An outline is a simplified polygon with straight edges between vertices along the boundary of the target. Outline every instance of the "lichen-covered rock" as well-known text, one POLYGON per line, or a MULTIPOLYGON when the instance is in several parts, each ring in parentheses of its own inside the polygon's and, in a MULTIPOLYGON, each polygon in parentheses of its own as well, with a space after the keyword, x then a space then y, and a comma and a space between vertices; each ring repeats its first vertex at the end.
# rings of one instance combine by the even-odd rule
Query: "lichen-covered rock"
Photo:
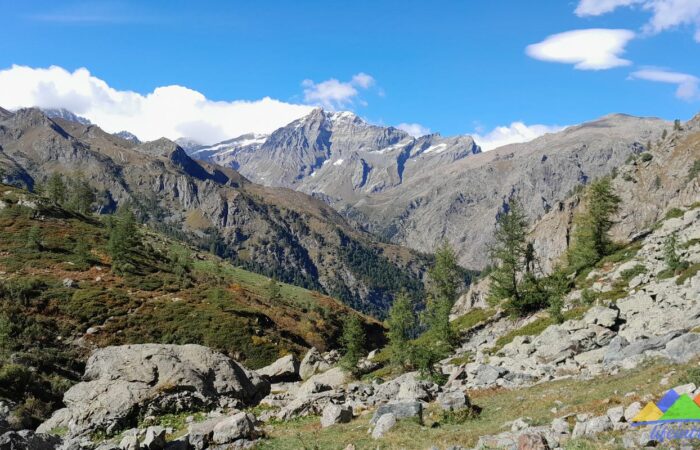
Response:
POLYGON ((114 432, 133 424, 139 415, 150 415, 220 406, 235 406, 239 404, 253 404, 269 393, 269 383, 254 372, 249 370, 222 354, 200 345, 181 345, 142 344, 108 347, 96 351, 88 360, 83 381, 70 388, 64 396, 65 409, 60 410, 39 427, 39 431, 48 431, 57 427, 67 427, 70 435, 79 435, 98 430, 114 432))

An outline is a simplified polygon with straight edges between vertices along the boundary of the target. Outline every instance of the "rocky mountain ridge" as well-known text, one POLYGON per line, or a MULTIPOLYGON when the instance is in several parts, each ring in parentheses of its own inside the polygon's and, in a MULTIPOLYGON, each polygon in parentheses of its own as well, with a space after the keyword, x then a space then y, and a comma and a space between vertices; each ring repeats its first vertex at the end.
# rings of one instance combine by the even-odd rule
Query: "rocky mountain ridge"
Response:
POLYGON ((108 212, 129 202, 145 220, 162 230, 188 234, 203 245, 214 244, 220 254, 232 259, 235 263, 285 281, 331 293, 358 308, 378 314, 387 309, 393 291, 401 284, 413 286, 418 293, 422 288, 423 257, 397 246, 377 243, 370 235, 357 231, 329 206, 302 193, 280 188, 269 188, 254 184, 233 170, 191 159, 181 147, 166 139, 140 144, 105 133, 98 126, 50 118, 35 108, 17 111, 0 121, 0 154, 6 181, 21 183, 31 188, 47 179, 53 171, 69 176, 80 175, 98 192, 98 210, 108 212), (357 266, 361 258, 366 266, 357 266))
POLYGON ((250 140, 241 139, 200 150, 192 155, 234 168, 255 181, 267 185, 289 187, 316 196, 331 205, 359 226, 375 233, 384 239, 426 252, 433 251, 436 243, 446 239, 457 248, 461 262, 465 267, 482 268, 488 264, 486 249, 491 241, 492 230, 499 211, 511 196, 520 197, 532 222, 545 215, 579 185, 610 173, 632 155, 642 153, 649 142, 654 142, 672 125, 659 119, 614 114, 521 144, 514 144, 483 153, 469 136, 460 136, 449 138, 433 135, 414 138, 399 130, 369 125, 350 112, 330 113, 317 109, 307 116, 247 145, 239 144, 250 140), (462 225, 467 217, 470 226, 462 225))
POLYGON ((191 156, 236 169, 252 180, 267 185, 288 187, 322 197, 331 204, 341 205, 359 198, 364 194, 389 190, 419 172, 445 165, 481 151, 470 137, 462 136, 444 138, 437 133, 415 138, 403 131, 392 127, 383 127, 369 124, 351 112, 328 112, 319 108, 269 135, 244 136, 190 152, 191 156))

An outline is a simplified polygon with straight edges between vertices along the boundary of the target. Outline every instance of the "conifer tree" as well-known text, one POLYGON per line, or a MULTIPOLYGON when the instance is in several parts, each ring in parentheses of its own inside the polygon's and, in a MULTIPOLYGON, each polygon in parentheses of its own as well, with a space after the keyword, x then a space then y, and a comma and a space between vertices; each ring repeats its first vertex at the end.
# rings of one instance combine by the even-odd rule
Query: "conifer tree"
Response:
POLYGON ((675 233, 667 237, 664 243, 664 259, 668 269, 674 272, 679 268, 680 268, 682 263, 677 251, 677 238, 675 233))
POLYGON ((61 205, 65 203, 66 199, 66 186, 61 175, 57 172, 53 172, 49 178, 46 184, 45 190, 45 194, 49 200, 56 204, 61 205))
POLYGON ((403 367, 410 358, 410 353, 409 342, 416 332, 417 326, 417 319, 409 297, 405 292, 401 292, 396 297, 389 312, 389 315, 387 320, 388 330, 389 349, 392 363, 397 366, 403 367))
POLYGON ((269 297, 274 300, 279 298, 281 294, 280 286, 274 278, 270 278, 268 284, 267 288, 269 297))
POLYGON ((123 208, 118 212, 117 217, 113 220, 110 232, 108 247, 109 254, 112 258, 112 268, 115 272, 120 273, 127 272, 131 267, 130 259, 132 251, 138 244, 138 232, 135 217, 129 208, 123 208))
POLYGON ((82 214, 86 214, 91 212, 93 203, 96 201, 96 196, 95 192, 86 180, 79 174, 71 183, 68 198, 68 204, 69 208, 82 214))
POLYGON ((586 267, 590 267, 613 250, 613 246, 608 234, 614 223, 612 218, 619 208, 620 198, 614 194, 610 178, 606 177, 592 183, 587 190, 585 211, 577 216, 573 235, 573 242, 568 255, 569 265, 576 271, 586 267))
POLYGON ((526 259, 529 247, 527 241, 527 222, 525 214, 516 198, 510 200, 508 209, 498 216, 494 238, 495 242, 489 251, 494 264, 494 268, 491 273, 490 302, 495 303, 505 300, 518 304, 524 299, 520 287, 520 275, 526 271, 527 265, 526 259))
POLYGON ((79 239, 74 248, 74 252, 77 258, 79 264, 84 267, 90 264, 92 259, 92 255, 90 251, 90 247, 85 239, 79 239))
POLYGON ((364 331, 358 314, 348 314, 343 326, 341 341, 344 351, 341 361, 341 365, 347 370, 354 372, 357 370, 357 365, 362 355, 364 344, 364 331))
POLYGON ((429 271, 429 295, 426 310, 424 314, 424 320, 433 338, 445 345, 451 346, 454 340, 453 332, 449 320, 450 312, 457 298, 460 282, 460 270, 454 250, 445 240, 438 248, 435 255, 435 262, 429 271))
POLYGON ((38 226, 34 225, 29 230, 27 234, 27 240, 25 246, 27 249, 40 251, 42 248, 41 239, 41 230, 38 226))

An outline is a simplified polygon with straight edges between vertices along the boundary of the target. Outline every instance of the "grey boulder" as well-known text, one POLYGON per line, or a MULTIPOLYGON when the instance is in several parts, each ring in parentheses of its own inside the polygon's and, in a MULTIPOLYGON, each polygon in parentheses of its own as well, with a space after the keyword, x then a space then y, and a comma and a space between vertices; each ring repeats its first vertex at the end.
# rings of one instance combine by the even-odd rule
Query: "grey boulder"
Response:
POLYGON ((396 425, 397 419, 395 415, 391 413, 387 413, 381 415, 377 420, 374 428, 372 432, 372 439, 378 439, 382 437, 392 428, 396 425))
POLYGON ((5 433, 0 436, 0 449, 5 450, 53 450, 59 446, 62 441, 59 437, 35 432, 30 430, 24 430, 20 431, 10 431, 5 433))
POLYGON ((108 347, 95 351, 88 360, 83 380, 69 389, 64 396, 65 409, 59 410, 38 428, 38 432, 46 432, 58 427, 67 427, 69 436, 82 435, 99 430, 113 433, 134 424, 140 415, 153 415, 219 406, 231 407, 240 404, 253 404, 269 393, 269 382, 222 354, 200 345, 181 345, 142 344, 108 347))
POLYGON ((232 416, 225 418, 217 423, 213 428, 212 443, 221 445, 229 444, 241 439, 248 439, 256 437, 255 422, 255 418, 251 413, 240 412, 232 416))
POLYGON ((391 413, 396 419, 413 418, 417 418, 421 423, 422 421, 423 407, 421 402, 398 402, 394 403, 388 403, 377 408, 369 424, 376 424, 381 416, 391 413))
POLYGON ((679 364, 686 363, 700 353, 700 335, 695 333, 687 333, 672 340, 665 346, 665 352, 672 361, 679 364))
POLYGON ((256 371, 260 375, 269 379, 273 383, 299 381, 299 362, 292 353, 277 360, 273 363, 256 371))
POLYGON ((334 404, 329 404, 324 408, 321 419, 321 423, 322 429, 338 423, 347 423, 351 421, 353 417, 353 412, 351 408, 346 406, 334 404))

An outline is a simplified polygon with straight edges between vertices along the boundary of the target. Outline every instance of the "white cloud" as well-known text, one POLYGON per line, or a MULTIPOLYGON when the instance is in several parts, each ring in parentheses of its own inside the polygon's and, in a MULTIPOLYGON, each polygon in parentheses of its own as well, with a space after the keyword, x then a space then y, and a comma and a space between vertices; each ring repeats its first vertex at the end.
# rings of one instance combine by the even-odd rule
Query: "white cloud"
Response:
POLYGON ((65 108, 90 120, 109 132, 128 130, 143 140, 153 140, 164 136, 173 139, 184 136, 209 144, 250 132, 268 133, 310 112, 311 106, 285 103, 268 97, 253 101, 211 101, 201 93, 185 87, 175 85, 159 87, 144 95, 130 91, 122 91, 115 89, 83 68, 70 72, 60 67, 54 66, 45 69, 14 65, 10 69, 0 70, 0 106, 9 109, 33 106, 45 108, 65 108))
MULTIPOLYGON (((367 89, 375 84, 375 79, 371 76, 362 72, 353 76, 350 81, 342 82, 334 78, 317 83, 309 79, 303 81, 302 85, 304 88, 304 101, 310 104, 321 106, 329 110, 336 110, 346 108, 352 105, 357 99, 359 95, 358 89, 367 89)), ((359 102, 366 105, 362 100, 359 102)))
POLYGON ((635 33, 629 30, 621 29, 584 29, 582 30, 574 30, 548 36, 545 40, 539 43, 530 45, 526 48, 526 52, 530 57, 544 61, 574 64, 576 69, 583 70, 601 70, 630 65, 631 61, 619 57, 624 52, 626 44, 635 37, 635 33))
POLYGON ((676 92, 676 96, 681 99, 688 101, 700 100, 700 78, 689 74, 668 71, 663 69, 650 68, 633 72, 629 78, 663 83, 672 84, 677 86, 676 92))
POLYGON ((639 0, 581 0, 578 5, 574 13, 580 17, 581 17, 602 15, 613 11, 619 7, 630 6, 639 3, 639 0))
POLYGON ((426 135, 431 133, 430 129, 421 125, 417 123, 400 123, 396 128, 404 131, 410 135, 414 137, 418 137, 426 135))
POLYGON ((654 34, 683 25, 693 26, 695 30, 694 39, 700 43, 700 1, 696 0, 580 0, 575 12, 578 16, 597 16, 611 12, 620 7, 638 6, 647 11, 651 12, 652 16, 648 23, 644 26, 644 32, 654 34))
POLYGON ((509 144, 526 142, 530 141, 547 133, 551 133, 559 131, 565 128, 561 126, 552 126, 537 124, 528 126, 522 122, 514 122, 507 126, 500 126, 495 128, 487 134, 483 135, 476 133, 472 135, 475 142, 485 151, 491 150, 509 144))

